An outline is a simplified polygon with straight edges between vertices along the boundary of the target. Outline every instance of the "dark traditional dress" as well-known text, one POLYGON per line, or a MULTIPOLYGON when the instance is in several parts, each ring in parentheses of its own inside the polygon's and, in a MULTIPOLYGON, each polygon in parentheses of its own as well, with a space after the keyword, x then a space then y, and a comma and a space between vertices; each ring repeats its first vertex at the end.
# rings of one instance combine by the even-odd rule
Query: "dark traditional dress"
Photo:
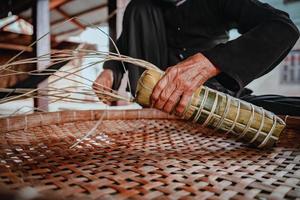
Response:
MULTIPOLYGON (((201 52, 218 68, 223 72, 220 75, 207 81, 205 85, 218 90, 239 97, 245 86, 253 80, 267 73, 277 66, 280 62, 288 53, 299 37, 299 32, 297 28, 290 19, 288 14, 256 0, 187 0, 176 7, 173 3, 167 3, 161 0, 132 0, 129 4, 125 12, 123 23, 123 30, 121 36, 117 41, 117 45, 121 53, 132 57, 146 60, 154 64, 163 70, 194 54, 201 52), (228 42, 228 30, 235 28, 243 35, 238 38, 228 42)), ((114 73, 114 81, 113 88, 117 89, 125 72, 119 62, 109 61, 104 64, 104 68, 111 69, 114 73)), ((134 94, 137 82, 143 70, 130 64, 126 64, 129 74, 129 80, 134 94)))

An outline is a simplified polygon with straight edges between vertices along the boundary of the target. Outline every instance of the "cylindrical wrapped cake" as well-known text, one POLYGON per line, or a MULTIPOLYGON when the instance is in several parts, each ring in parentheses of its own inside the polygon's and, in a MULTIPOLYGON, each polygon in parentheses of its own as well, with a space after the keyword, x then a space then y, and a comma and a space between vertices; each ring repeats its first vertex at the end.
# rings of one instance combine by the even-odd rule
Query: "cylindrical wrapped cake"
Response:
MULTIPOLYGON (((250 103, 244 101, 223 93, 201 85, 193 94, 189 103, 186 107, 182 117, 187 120, 195 122, 215 129, 234 134, 234 137, 246 143, 259 148, 263 148, 272 147, 276 142, 280 134, 283 130, 285 126, 285 122, 280 118, 274 114, 250 103)), ((146 70, 139 79, 136 96, 136 101, 143 106, 150 106, 150 97, 155 86, 163 75, 163 71, 153 70, 146 70)))

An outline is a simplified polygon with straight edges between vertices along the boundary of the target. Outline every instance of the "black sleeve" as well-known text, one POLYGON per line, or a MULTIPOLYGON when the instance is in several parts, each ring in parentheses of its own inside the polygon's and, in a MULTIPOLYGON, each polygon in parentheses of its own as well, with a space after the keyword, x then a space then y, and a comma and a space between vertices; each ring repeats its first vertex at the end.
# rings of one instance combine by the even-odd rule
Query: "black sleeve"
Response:
MULTIPOLYGON (((121 34, 115 43, 116 47, 113 46, 113 48, 109 50, 113 53, 118 53, 117 48, 119 52, 121 55, 128 55, 128 40, 126 31, 125 31, 128 26, 128 22, 130 19, 130 13, 128 10, 128 5, 124 13, 122 23, 123 30, 122 30, 121 34)), ((121 84, 122 79, 125 72, 125 68, 127 71, 127 67, 126 63, 123 63, 124 65, 123 67, 122 63, 123 62, 112 60, 108 61, 106 61, 103 65, 103 69, 108 69, 112 70, 113 74, 113 84, 112 89, 114 90, 118 90, 121 84)))
MULTIPOLYGON (((108 69, 112 70, 113 74, 113 84, 112 89, 114 90, 118 90, 120 86, 123 76, 123 75, 125 72, 121 62, 113 60, 109 61, 106 61, 103 65, 103 69, 108 69)), ((120 44, 122 41, 122 34, 118 40, 117 39, 116 45, 121 53, 122 50, 122 45, 120 44)), ((114 53, 118 52, 116 50, 112 50, 113 54, 114 53)))
POLYGON ((242 35, 237 39, 230 41, 225 44, 220 44, 211 49, 204 51, 203 53, 213 64, 219 68, 222 72, 217 78, 224 86, 233 91, 237 91, 245 86, 253 80, 261 76, 270 71, 279 64, 282 59, 286 56, 299 37, 299 32, 297 28, 289 18, 288 14, 256 0, 219 0, 218 9, 220 20, 229 25, 235 24, 235 26, 242 35))

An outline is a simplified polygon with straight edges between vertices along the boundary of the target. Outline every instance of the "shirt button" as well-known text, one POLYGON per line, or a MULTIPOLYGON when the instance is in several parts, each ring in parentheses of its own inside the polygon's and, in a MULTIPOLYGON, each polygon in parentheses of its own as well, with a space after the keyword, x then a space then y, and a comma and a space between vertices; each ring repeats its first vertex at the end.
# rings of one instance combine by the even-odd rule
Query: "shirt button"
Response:
POLYGON ((185 51, 188 49, 184 48, 181 50, 185 51))
POLYGON ((176 29, 179 31, 182 29, 179 27, 176 29))
POLYGON ((180 59, 183 60, 184 58, 183 54, 179 54, 180 59))

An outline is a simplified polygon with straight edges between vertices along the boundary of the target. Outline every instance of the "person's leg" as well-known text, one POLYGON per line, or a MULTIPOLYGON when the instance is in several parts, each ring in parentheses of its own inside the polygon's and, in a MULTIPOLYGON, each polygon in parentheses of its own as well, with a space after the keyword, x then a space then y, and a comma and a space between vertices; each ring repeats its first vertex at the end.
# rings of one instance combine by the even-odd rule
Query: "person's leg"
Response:
MULTIPOLYGON (((120 37, 117 42, 117 45, 120 51, 120 53, 131 57, 145 60, 163 69, 167 66, 168 59, 167 50, 167 44, 166 37, 164 20, 162 12, 161 7, 153 1, 147 0, 132 0, 126 9, 123 20, 123 28, 122 33, 120 37)), ((131 64, 125 64, 129 72, 129 78, 132 92, 135 93, 137 82, 144 69, 134 66, 131 64)), ((115 76, 114 87, 119 87, 121 80, 122 76, 115 76)), ((112 71, 122 70, 119 66, 112 71)), ((105 65, 108 69, 110 63, 106 63, 105 65)))

